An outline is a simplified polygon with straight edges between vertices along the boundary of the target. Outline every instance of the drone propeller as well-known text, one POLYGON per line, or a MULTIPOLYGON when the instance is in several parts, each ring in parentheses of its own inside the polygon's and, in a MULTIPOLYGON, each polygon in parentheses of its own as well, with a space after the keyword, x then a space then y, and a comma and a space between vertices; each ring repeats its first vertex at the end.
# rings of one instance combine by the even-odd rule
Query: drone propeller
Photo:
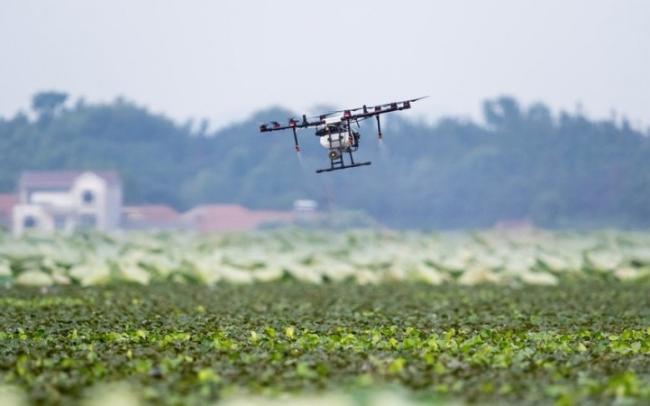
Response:
POLYGON ((341 113, 363 111, 364 114, 368 114, 372 112, 380 112, 387 108, 397 109, 401 105, 406 108, 410 108, 410 104, 412 103, 430 97, 428 96, 425 96, 401 101, 388 103, 369 107, 366 105, 359 107, 347 109, 338 110, 329 112, 321 115, 320 117, 328 117, 335 114, 341 113))

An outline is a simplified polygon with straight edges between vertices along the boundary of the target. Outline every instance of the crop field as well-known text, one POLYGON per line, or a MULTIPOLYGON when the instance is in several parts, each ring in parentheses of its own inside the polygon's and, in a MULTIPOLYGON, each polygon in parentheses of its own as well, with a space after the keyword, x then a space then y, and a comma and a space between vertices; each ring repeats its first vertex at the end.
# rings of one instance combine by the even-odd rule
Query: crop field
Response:
POLYGON ((496 232, 427 234, 371 231, 332 232, 281 230, 247 234, 216 235, 166 234, 81 235, 70 237, 1 238, 0 247, 0 403, 75 404, 207 404, 249 404, 253 402, 344 404, 466 402, 471 403, 648 404, 650 394, 650 234, 602 231, 598 233, 496 232))
POLYGON ((297 230, 290 229, 254 233, 215 235, 131 233, 114 235, 79 235, 72 237, 31 237, 18 240, 0 236, 0 283, 37 286, 76 284, 86 286, 122 281, 144 284, 167 281, 213 285, 219 282, 240 283, 268 282, 288 278, 309 283, 351 281, 361 284, 401 281, 415 281, 431 285, 448 284, 471 285, 485 283, 512 285, 522 284, 557 285, 560 280, 590 278, 636 281, 650 279, 650 233, 615 232, 583 233, 552 233, 539 231, 454 233, 432 234, 364 230, 341 233, 297 230))

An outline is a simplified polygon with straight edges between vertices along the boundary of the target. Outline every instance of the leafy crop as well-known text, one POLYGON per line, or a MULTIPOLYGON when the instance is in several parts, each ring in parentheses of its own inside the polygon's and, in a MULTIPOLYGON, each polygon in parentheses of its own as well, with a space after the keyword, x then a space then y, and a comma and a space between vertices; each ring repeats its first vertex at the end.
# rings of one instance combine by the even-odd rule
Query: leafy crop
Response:
POLYGON ((445 285, 439 286, 401 282, 366 285, 332 282, 318 285, 294 281, 244 284, 221 283, 211 287, 198 284, 153 283, 148 286, 121 283, 98 287, 56 286, 46 290, 16 286, 0 291, 0 377, 5 383, 22 389, 31 402, 54 404, 80 400, 93 393, 88 389, 99 383, 120 383, 131 385, 138 397, 155 404, 200 404, 244 393, 267 395, 290 393, 356 392, 390 385, 406 389, 412 399, 531 403, 555 401, 560 404, 613 402, 650 403, 650 297, 647 284, 590 279, 552 286, 445 285))
POLYGON ((563 280, 650 280, 650 233, 602 232, 580 233, 531 231, 513 233, 502 231, 433 234, 363 230, 338 233, 287 229, 254 233, 217 235, 135 233, 108 235, 84 235, 48 237, 30 236, 22 239, 0 238, 0 283, 45 286, 73 284, 88 286, 118 281, 136 282, 142 284, 170 281, 212 285, 221 281, 241 284, 290 278, 311 283, 347 280, 362 284, 408 281, 437 285, 446 283, 468 285, 487 283, 510 285, 556 285, 563 280))

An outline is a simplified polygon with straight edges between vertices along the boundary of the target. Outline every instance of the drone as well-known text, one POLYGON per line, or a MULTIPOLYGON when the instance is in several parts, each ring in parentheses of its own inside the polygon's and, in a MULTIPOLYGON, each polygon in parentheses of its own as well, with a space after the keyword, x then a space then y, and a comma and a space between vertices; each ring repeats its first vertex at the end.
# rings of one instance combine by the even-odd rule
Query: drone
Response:
POLYGON ((381 128, 380 115, 411 108, 411 104, 426 97, 419 98, 384 104, 369 107, 365 105, 355 108, 334 111, 310 118, 303 114, 301 121, 290 117, 287 125, 283 125, 276 121, 260 125, 259 129, 261 133, 292 129, 296 152, 300 152, 297 129, 315 128, 315 134, 319 139, 321 145, 328 150, 328 157, 330 161, 330 167, 316 170, 316 173, 327 172, 363 166, 370 165, 372 162, 355 162, 353 154, 359 147, 359 141, 361 137, 358 131, 352 129, 354 123, 359 130, 359 122, 375 117, 377 125, 378 139, 383 140, 381 128), (349 162, 345 163, 344 154, 349 156, 349 162))

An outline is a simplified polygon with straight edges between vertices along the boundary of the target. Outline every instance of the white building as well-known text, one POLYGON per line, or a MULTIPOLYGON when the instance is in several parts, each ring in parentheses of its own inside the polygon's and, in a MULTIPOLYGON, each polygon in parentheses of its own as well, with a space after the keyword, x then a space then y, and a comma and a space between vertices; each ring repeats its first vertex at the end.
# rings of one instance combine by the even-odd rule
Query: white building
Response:
POLYGON ((81 229, 96 229, 102 231, 108 231, 118 228, 122 209, 122 189, 119 177, 116 172, 72 171, 35 171, 22 173, 19 182, 19 203, 12 208, 12 227, 14 234, 19 235, 29 230, 46 231, 69 231, 81 229))

